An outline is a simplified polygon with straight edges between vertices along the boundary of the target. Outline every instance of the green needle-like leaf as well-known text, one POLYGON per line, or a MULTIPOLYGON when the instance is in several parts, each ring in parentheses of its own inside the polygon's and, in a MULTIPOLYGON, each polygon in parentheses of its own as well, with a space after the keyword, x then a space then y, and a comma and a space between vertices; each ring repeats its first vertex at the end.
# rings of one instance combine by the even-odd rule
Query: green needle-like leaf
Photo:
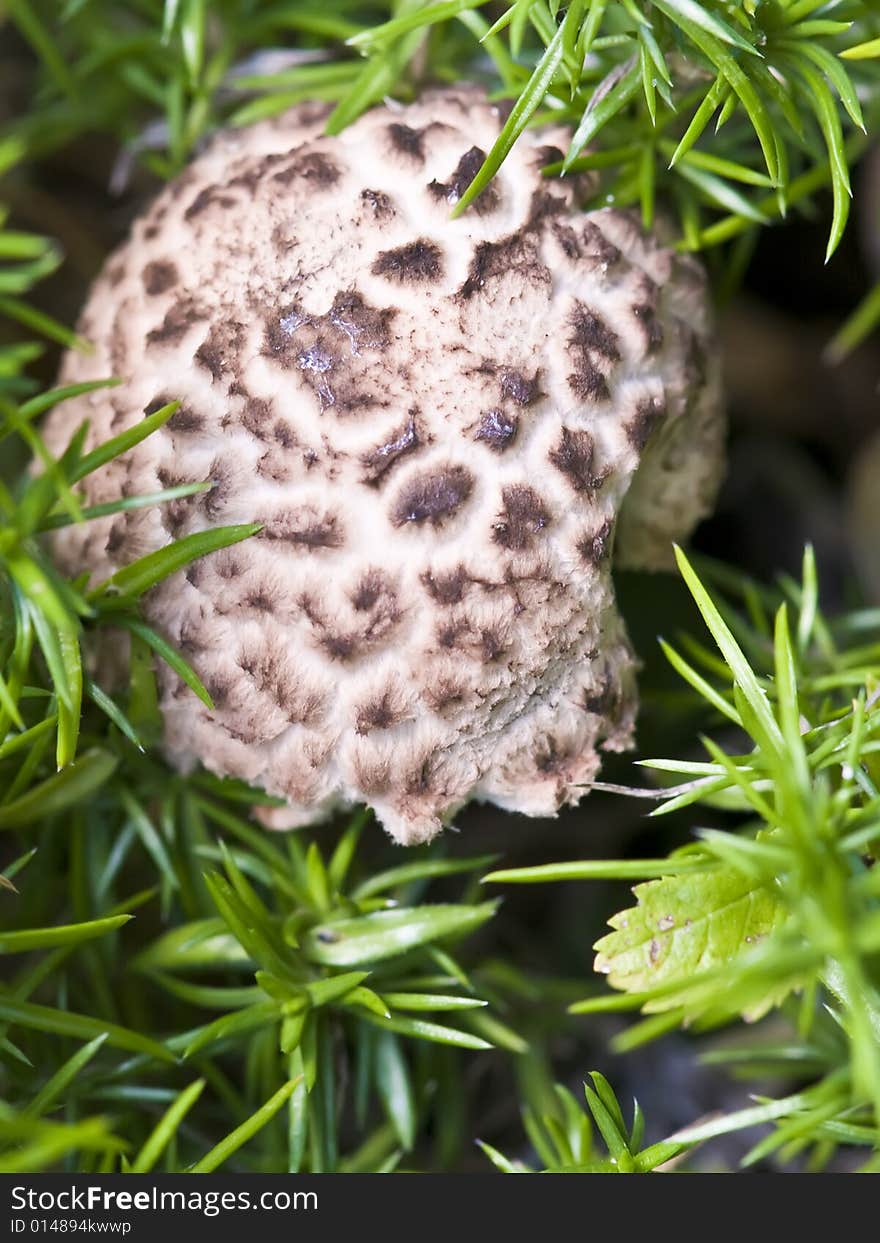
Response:
POLYGON ((271 1120, 290 1098, 301 1080, 297 1078, 288 1081, 255 1113, 216 1145, 199 1161, 187 1171, 192 1174, 202 1174, 213 1173, 231 1156, 271 1121, 271 1120))
POLYGON ((0 829, 22 828, 37 822, 43 822, 46 818, 81 802, 98 791, 114 771, 118 762, 116 757, 104 750, 93 749, 82 754, 62 771, 31 788, 27 793, 0 807, 0 829))
POLYGON ((125 607, 163 580, 182 569, 198 558, 246 539, 260 531, 261 524, 253 523, 217 528, 189 535, 141 558, 117 572, 90 592, 90 599, 100 602, 102 607, 112 609, 125 607))
POLYGON ((10 954, 50 948, 61 945, 73 946, 83 941, 99 937, 124 925, 133 917, 129 915, 119 915, 70 925, 60 925, 55 927, 6 932, 0 931, 0 954, 10 954))
POLYGON ((492 917, 496 908, 494 901, 475 906, 434 905, 375 912, 366 916, 326 923, 310 930, 303 940, 303 950, 312 961, 328 966, 351 967, 383 960, 423 944, 472 932, 492 917))
POLYGON ((174 1062, 174 1056, 165 1046, 150 1038, 112 1023, 105 1023, 94 1017, 21 1001, 9 996, 0 995, 0 1019, 15 1025, 55 1035, 90 1040, 105 1034, 108 1045, 136 1053, 141 1053, 159 1061, 174 1062))
POLYGON ((136 1174, 148 1173, 152 1170, 162 1153, 173 1139, 183 1119, 199 1098, 205 1086, 205 1079, 195 1081, 182 1091, 165 1113, 152 1131, 131 1163, 130 1172, 136 1174))

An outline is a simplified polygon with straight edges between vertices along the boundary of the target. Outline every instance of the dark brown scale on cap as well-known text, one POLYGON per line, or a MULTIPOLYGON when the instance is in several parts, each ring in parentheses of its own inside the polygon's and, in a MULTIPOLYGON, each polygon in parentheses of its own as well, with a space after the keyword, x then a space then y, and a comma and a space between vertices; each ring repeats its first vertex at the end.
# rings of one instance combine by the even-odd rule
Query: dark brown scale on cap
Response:
POLYGON ((475 580, 467 571, 464 566, 460 564, 454 570, 443 573, 435 574, 430 570, 423 573, 420 578, 430 597, 440 605, 449 606, 460 603, 464 598, 468 589, 475 580))
POLYGON ((157 296, 166 292, 180 280, 178 269, 173 262, 166 260, 157 260, 147 264, 142 273, 142 282, 145 292, 151 296, 157 296))
POLYGON ((286 451, 296 447, 299 443, 293 430, 285 420, 278 418, 271 424, 270 434, 273 444, 286 451))
POLYGON ((443 256, 439 245, 427 239, 423 238, 411 243, 380 253, 371 268, 372 273, 402 284, 436 281, 443 277, 443 256))
POLYGON ((206 425, 206 420, 202 414, 189 405, 181 405, 168 421, 166 425, 170 431, 176 434, 196 434, 202 431, 206 425))
POLYGON ((525 228, 497 242, 481 242, 476 247, 467 278, 458 292, 458 297, 466 301, 485 290, 487 286, 499 279, 513 273, 530 286, 548 285, 551 281, 551 273, 540 258, 537 242, 531 235, 529 228, 525 228))
POLYGON ((394 307, 377 308, 370 305, 360 293, 354 290, 338 292, 326 317, 329 323, 347 337, 353 354, 365 349, 378 350, 387 348, 390 342, 390 327, 398 312, 394 307))
MULTIPOLYGON (((176 536, 192 516, 193 508, 205 496, 197 494, 192 497, 180 498, 163 504, 158 510, 160 521, 166 530, 176 536)), ((164 466, 157 469, 156 476, 163 490, 193 482, 192 476, 188 477, 181 472, 164 466)))
POLYGON ((658 319, 659 290, 655 282, 645 274, 640 282, 639 301, 632 304, 632 313, 641 329, 645 350, 649 353, 655 352, 663 343, 663 329, 658 319))
POLYGON ((363 574, 350 598, 352 606, 356 612, 371 612, 381 600, 395 595, 391 582, 382 570, 373 568, 363 574))
POLYGON ((512 368, 502 368, 500 375, 502 396, 509 398, 521 406, 528 406, 534 403, 541 395, 539 384, 539 378, 540 372, 536 370, 531 378, 512 368))
POLYGON ((415 128, 399 123, 392 123, 387 128, 390 149, 394 152, 404 156, 420 164, 424 161, 424 150, 425 130, 415 128))
POLYGON ((210 490, 198 497, 197 503, 200 503, 209 519, 213 522, 219 521, 224 514, 227 506, 234 496, 240 481, 240 476, 234 459, 218 455, 211 462, 208 473, 212 486, 210 490))
POLYGON ((355 716, 355 728, 358 735, 366 735, 376 729, 383 730, 398 724, 404 718, 405 704, 398 688, 390 684, 381 694, 358 707, 355 716))
POLYGON ((437 760, 434 755, 428 755, 413 767, 404 780, 404 789, 407 794, 413 796, 424 795, 430 793, 436 780, 436 772, 437 760))
MULTIPOLYGON (((428 190, 435 199, 442 200, 450 205, 457 204, 473 181, 486 159, 486 153, 479 147, 473 146, 462 156, 448 181, 440 184, 436 179, 429 183, 428 190)), ((499 194, 495 185, 491 182, 480 193, 471 205, 473 209, 479 216, 495 211, 499 203, 499 194)))
POLYGON ((528 286, 549 286, 552 282, 551 273, 540 257, 539 248, 540 236, 547 222, 566 207, 564 200, 540 190, 533 193, 527 220, 521 228, 499 240, 482 242, 476 246, 467 277, 457 296, 464 301, 485 290, 486 286, 500 278, 514 273, 528 286))
POLYGON ((570 225, 554 220, 552 227, 552 234, 568 259, 579 259, 581 255, 581 247, 575 229, 570 225))
POLYGON ((207 335, 195 353, 195 360, 210 372, 213 382, 220 380, 227 368, 237 363, 239 354, 245 333, 245 325, 235 321, 220 321, 212 325, 207 335))
POLYGON ((326 337, 318 336, 311 346, 301 349, 296 353, 296 368, 305 375, 306 383, 313 389, 321 403, 322 411, 326 406, 336 404, 336 398, 333 394, 331 373, 336 364, 331 345, 326 337))
POLYGON ((357 633, 340 631, 333 631, 329 629, 320 636, 320 646, 331 659, 342 662, 348 661, 361 654, 361 648, 360 637, 357 633))
POLYGON ((393 432, 390 437, 364 455, 361 460, 365 468, 364 482, 375 487, 385 482, 390 471, 407 456, 417 451, 422 445, 419 435, 415 414, 411 413, 406 422, 393 432))
POLYGON ((302 681, 288 666, 282 655, 269 647, 259 647, 243 652, 238 659, 238 665, 251 679, 257 690, 271 699, 291 723, 304 724, 310 722, 318 715, 323 705, 322 697, 313 691, 303 694, 302 681))
POLYGON ((580 350, 587 352, 609 362, 618 362, 621 356, 619 338, 615 331, 609 327, 595 311, 578 302, 575 306, 570 319, 571 333, 569 339, 571 344, 580 350))
POLYGON ((462 637, 468 630, 468 625, 465 619, 458 617, 452 620, 441 622, 436 629, 437 641, 443 649, 453 649, 463 646, 462 637))
POLYGON ((311 624, 319 645, 334 660, 346 661, 365 654, 388 642, 392 636, 403 614, 399 604, 397 593, 390 582, 385 581, 370 609, 357 610, 358 615, 343 625, 335 612, 331 615, 324 600, 307 593, 301 597, 300 606, 311 624))
POLYGON ((557 773, 565 768, 572 757, 572 749, 555 738, 548 736, 543 742, 537 752, 535 762, 535 766, 538 772, 548 775, 557 773))
POLYGON ((524 484, 515 484, 502 488, 503 508, 499 519, 493 526, 492 539, 502 547, 512 550, 523 550, 530 546, 534 538, 550 524, 550 513, 544 501, 534 489, 524 484))
POLYGON ((464 703, 467 694, 461 684, 452 678, 441 677, 434 682, 424 686, 422 692, 423 699, 434 712, 441 716, 455 709, 464 703))
POLYGON ((411 477, 403 487, 392 507, 390 517, 393 525, 399 527, 411 523, 420 524, 427 522, 436 527, 456 513, 472 493, 474 485, 473 475, 465 467, 458 465, 449 465, 411 477))
POLYGON ((665 402, 658 398, 646 398, 639 402, 633 416, 626 425, 627 437, 630 443, 637 452, 641 453, 655 432, 663 422, 666 416, 665 402))
POLYGON ((528 232, 539 232, 552 222, 554 218, 569 212, 569 207, 567 199, 542 187, 534 192, 530 202, 529 213, 525 228, 528 232))
POLYGON ((583 535, 578 541, 576 546, 579 554, 586 563, 595 566, 600 564, 609 553, 613 528, 612 522, 606 520, 597 530, 583 535))
POLYGON ((307 336, 292 338, 284 346, 275 351, 288 367, 295 368, 307 386, 316 395, 321 413, 336 404, 335 384, 337 359, 334 349, 335 343, 324 333, 311 333, 307 336))
POLYGON ((575 369, 568 377, 569 385, 576 395, 585 400, 605 400, 610 396, 607 379, 601 364, 606 368, 620 359, 619 338, 597 313, 578 301, 571 315, 569 342, 575 369))
POLYGON ((203 321, 204 313, 193 298, 184 297, 168 309, 160 325, 149 331, 146 338, 148 344, 161 344, 178 345, 193 326, 203 321))
POLYGON ((202 215, 211 207, 230 208, 234 206, 236 201, 234 197, 224 192, 226 187, 215 185, 200 190, 184 212, 184 219, 189 222, 202 215))
POLYGON ((509 637, 503 624, 486 624, 461 613, 441 622, 436 631, 438 646, 447 653, 455 652, 466 656, 471 660, 480 664, 491 664, 499 660, 509 649, 509 637))
POLYGON ((125 518, 117 518, 111 526, 105 545, 105 552, 116 561, 125 560, 119 556, 127 544, 127 526, 125 518))
POLYGON ((621 261, 621 251, 605 235, 594 221, 588 220, 583 223, 581 232, 582 240, 582 252, 585 258, 592 260, 597 267, 608 268, 621 261))
POLYGON ((515 440, 518 428, 518 420, 499 409, 494 409, 485 413, 482 417, 474 438, 485 443, 497 451, 501 451, 510 446, 515 440))
POLYGON ((484 662, 489 663, 497 661, 507 650, 506 636, 498 630, 486 626, 480 632, 480 653, 484 662))
POLYGON ((204 684, 210 696, 216 711, 223 711, 230 703, 232 692, 235 688, 237 679, 232 675, 223 676, 216 674, 205 679, 204 684))
POLYGON ((277 608, 279 594, 271 585, 264 583, 256 587, 248 590, 242 599, 242 604, 247 608, 252 609, 259 613, 273 615, 277 608))
POLYGON ((553 466, 563 474, 577 493, 593 493, 600 487, 606 476, 594 473, 594 444, 591 434, 584 429, 574 430, 563 426, 559 440, 549 454, 549 459, 553 466))
POLYGON ((531 265, 538 265, 537 251, 534 246, 529 247, 529 238, 521 233, 512 235, 499 242, 482 242, 478 244, 471 262, 467 278, 459 291, 459 297, 468 300, 484 289, 489 282, 513 269, 524 269, 531 265))
POLYGON ((275 359, 281 366, 295 370, 317 399, 321 413, 331 408, 338 416, 356 415, 367 409, 388 405, 381 383, 382 367, 377 368, 374 359, 376 352, 387 349, 391 342, 390 330, 398 309, 373 307, 355 290, 338 291, 326 315, 309 315, 298 303, 283 305, 273 310, 266 319, 263 336, 263 354, 275 359))
POLYGON ((263 352, 268 356, 275 356, 287 366, 303 348, 295 339, 296 332, 304 324, 310 325, 312 320, 297 303, 270 307, 265 319, 263 339, 264 343, 263 352))
POLYGON ((263 526, 257 537, 271 541, 281 541, 308 549, 333 549, 342 547, 345 543, 345 534, 340 518, 332 512, 318 513, 310 506, 286 511, 263 520, 263 526))
POLYGON ((254 160, 249 160, 239 173, 231 177, 226 184, 230 187, 240 186, 252 193, 259 183, 284 166, 289 166, 290 151, 268 153, 254 160))
POLYGON ((371 212, 373 219, 380 221, 388 220, 396 215, 396 209, 391 198, 384 192, 371 189, 363 189, 360 194, 360 199, 371 212))
POLYGON ((116 260, 110 262, 105 271, 105 277, 112 288, 118 287, 125 277, 127 273, 127 267, 123 260, 116 260))
POLYGON ((271 181, 285 187, 300 179, 306 182, 310 190, 327 191, 337 184, 341 175, 340 169, 331 157, 321 151, 309 151, 292 160, 289 164, 272 175, 271 181))
POLYGON ((583 707, 587 712, 602 717, 611 722, 619 715, 621 704, 621 687, 610 678, 606 676, 600 680, 598 684, 584 692, 583 707))
POLYGON ((162 393, 151 399, 144 409, 144 415, 148 417, 156 413, 161 409, 172 403, 173 399, 166 394, 162 393))
POLYGON ((534 164, 539 169, 543 169, 550 165, 561 163, 564 159, 564 153, 560 148, 554 145, 543 145, 535 149, 534 158, 534 164))
MULTIPOLYGON (((247 395, 240 419, 241 425, 258 440, 268 440, 271 434, 272 422, 275 416, 275 411, 272 403, 268 400, 247 395)), ((229 394, 233 394, 231 385, 229 394)))
POLYGON ((571 373, 568 378, 569 385, 573 393, 582 400, 597 401, 607 400, 610 396, 610 392, 607 381, 601 371, 594 365, 587 355, 581 361, 577 370, 571 373))

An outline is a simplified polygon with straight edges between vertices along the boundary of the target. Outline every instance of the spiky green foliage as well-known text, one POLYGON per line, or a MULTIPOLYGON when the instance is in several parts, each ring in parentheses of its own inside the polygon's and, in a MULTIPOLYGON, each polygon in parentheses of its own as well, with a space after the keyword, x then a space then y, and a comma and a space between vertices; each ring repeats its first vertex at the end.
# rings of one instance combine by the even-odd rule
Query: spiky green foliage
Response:
MULTIPOLYGON (((549 1111, 538 1112, 531 1106, 526 1106, 523 1116, 528 1137, 543 1166, 543 1173, 592 1174, 614 1173, 633 1174, 649 1173, 681 1156, 698 1141, 671 1138, 644 1147, 645 1119, 637 1100, 633 1101, 632 1122, 627 1125, 618 1099, 608 1080, 595 1070, 590 1076, 592 1083, 584 1083, 585 1110, 564 1085, 555 1085, 549 1111), (607 1155, 602 1156, 595 1151, 594 1126, 601 1136, 607 1155)), ((482 1142, 481 1147, 497 1169, 504 1173, 533 1173, 537 1171, 521 1160, 511 1160, 489 1145, 482 1142)))
POLYGON ((207 489, 211 484, 198 481, 148 496, 127 497, 88 510, 74 491, 78 482, 152 433, 173 415, 178 403, 169 404, 110 441, 85 452, 87 424, 80 426, 59 460, 50 456, 34 423, 45 411, 74 395, 103 385, 100 381, 51 391, 20 404, 0 398, 0 444, 18 437, 32 454, 35 471, 15 491, 0 483, 0 734, 14 726, 19 732, 0 747, 0 762, 13 774, 4 793, 0 827, 20 827, 42 814, 45 798, 56 811, 102 782, 115 765, 112 755, 97 749, 78 755, 84 695, 92 701, 135 743, 141 742, 136 728, 107 694, 86 674, 82 645, 84 632, 109 625, 128 630, 133 645, 131 715, 146 727, 156 730, 156 708, 147 702, 152 688, 136 684, 136 672, 145 666, 138 653, 158 652, 206 703, 211 701, 195 674, 138 616, 138 601, 146 591, 194 559, 256 533, 258 525, 227 527, 190 535, 136 561, 102 583, 69 582, 53 567, 40 536, 48 530, 114 512, 158 504, 207 489), (54 736, 55 773, 32 785, 45 766, 43 757, 54 736), (42 674, 32 669, 38 653, 49 684, 41 689, 42 674))
POLYGON ((238 812, 233 790, 207 778, 167 780, 148 760, 127 761, 124 785, 111 777, 86 805, 43 821, 38 853, 14 866, 21 930, 0 937, 0 953, 20 956, 0 1001, 9 1127, 0 1126, 0 1168, 25 1169, 32 1160, 48 1167, 76 1149, 81 1169, 95 1156, 100 1168, 198 1170, 215 1169, 265 1127, 265 1134, 232 1162, 238 1169, 327 1171, 394 1162, 411 1149, 437 1106, 425 1089, 432 1082, 460 1095, 461 1057, 497 1047, 521 1055, 527 1044, 497 1016, 505 1004, 489 969, 467 972, 456 949, 493 915, 493 903, 417 901, 429 881, 474 873, 488 859, 451 859, 434 852, 359 878, 356 848, 365 817, 352 823, 325 859, 315 842, 267 837, 238 812), (148 867, 157 875, 154 889, 131 894, 127 878, 148 867), (68 1129, 53 1125, 60 1100, 68 1129), (58 906, 71 923, 48 923, 58 906), (215 1138, 226 1130, 237 1137, 233 1145, 215 1138), (90 919, 91 910, 126 912, 90 919), (65 869, 78 878, 66 886, 65 869))
MULTIPOLYGON (((718 737, 703 737, 707 760, 642 760, 661 780, 677 775, 684 784, 635 791, 658 802, 654 817, 685 807, 718 808, 736 817, 731 828, 697 829, 698 840, 662 860, 564 864, 490 874, 489 881, 527 882, 614 876, 647 878, 634 889, 637 905, 611 919, 613 931, 598 942, 595 966, 623 996, 597 995, 571 1007, 576 1014, 631 1007, 651 1015, 618 1042, 627 1048, 682 1023, 706 1031, 739 1016, 755 1019, 781 1004, 795 1026, 787 1073, 800 1078, 809 1064, 816 1081, 793 1097, 767 1105, 760 1120, 786 1119, 757 1155, 778 1147, 847 1142, 880 1145, 880 980, 876 974, 880 931, 880 885, 874 863, 880 840, 880 656, 876 613, 851 613, 838 624, 825 620, 819 608, 814 560, 808 549, 801 583, 784 582, 780 599, 730 571, 715 575, 749 609, 746 615, 716 601, 681 551, 678 564, 718 651, 689 640, 687 658, 666 645, 671 664, 725 725, 718 737)), ((757 1120, 751 1113, 745 1119, 713 1125, 712 1134, 757 1120)), ((774 1057, 773 1049, 752 1049, 754 1062, 774 1057)))
POLYGON ((563 163, 549 173, 591 168, 597 172, 595 201, 639 205, 646 225, 652 222, 658 197, 678 212, 684 247, 695 249, 718 244, 785 215, 787 209, 828 183, 834 194, 834 217, 827 251, 832 254, 845 227, 851 194, 848 165, 878 113, 878 75, 872 52, 880 27, 872 6, 852 0, 773 0, 698 4, 691 0, 576 0, 565 6, 546 0, 516 0, 507 9, 484 0, 405 1, 369 8, 353 0, 340 0, 331 9, 251 0, 149 0, 133 6, 109 0, 10 0, 9 17, 42 60, 45 78, 41 103, 22 123, 27 144, 44 151, 85 131, 109 130, 165 176, 179 169, 200 137, 220 123, 244 124, 309 97, 337 101, 328 128, 335 133, 383 95, 411 95, 423 82, 475 76, 515 103, 502 133, 456 210, 463 211, 491 178, 526 125, 552 116, 572 123, 573 137, 563 163), (287 47, 294 41, 295 54, 259 57, 259 51, 287 47))
MULTIPOLYGON (((427 882, 484 868, 490 859, 445 859, 434 852, 350 881, 363 817, 351 825, 325 862, 316 843, 268 838, 241 814, 258 794, 205 777, 171 779, 145 750, 160 734, 152 656, 166 661, 209 706, 211 701, 193 670, 138 614, 138 600, 150 588, 197 557, 254 534, 258 526, 222 527, 184 538, 125 567, 104 583, 69 582, 52 566, 41 534, 95 516, 77 496, 78 481, 157 430, 176 408, 173 403, 87 453, 81 427, 60 459, 51 459, 33 423, 39 414, 81 390, 65 389, 23 402, 0 401, 0 438, 24 440, 38 469, 0 492, 0 660, 0 830, 17 831, 40 846, 6 871, 4 900, 18 907, 18 921, 0 933, 0 954, 29 956, 0 999, 3 1048, 23 1115, 0 1117, 0 1138, 10 1149, 0 1162, 12 1170, 53 1164, 69 1153, 111 1164, 140 1137, 152 1163, 159 1155, 160 1142, 127 1114, 122 1143, 93 1104, 168 1105, 163 1152, 197 1100, 188 1066, 194 1066, 238 1126, 224 1160, 244 1142, 243 1117, 255 1134, 285 1102, 289 1120, 264 1168, 334 1169, 340 1160, 338 1130, 345 1122, 356 1137, 376 1107, 389 1118, 377 1141, 386 1156, 412 1148, 424 1104, 412 1086, 407 1046, 419 1041, 460 1049, 522 1052, 526 1044, 497 1017, 482 1012, 488 1002, 448 950, 492 916, 493 902, 412 903, 427 882), (127 681, 108 691, 88 676, 89 654, 103 649, 107 627, 125 632, 130 646, 127 681), (152 903, 172 925, 146 942, 120 933, 136 910, 152 903), (345 1073, 358 1085, 352 1118, 337 1116, 336 1075, 345 1073), (250 1067, 244 1088, 225 1078, 221 1065, 233 1055, 250 1067), (132 1009, 116 992, 130 972, 146 990, 132 1009), (147 864, 154 888, 132 894, 124 878, 147 864), (178 1097, 177 1075, 154 1087, 153 1077, 178 1063, 189 1083, 178 1097), (63 1093, 69 1127, 41 1120, 63 1093), (121 1071, 128 1083, 118 1097, 112 1085, 121 1071), (344 1046, 351 1051, 347 1070, 338 1060, 344 1046), (156 1006, 156 1022, 141 1011, 156 1006)), ((100 507, 100 513, 163 502, 210 486, 197 481, 148 497, 131 497, 100 507)), ((172 1168, 188 1167, 199 1155, 175 1144, 172 1168)))
MULTIPOLYGON (((31 305, 25 297, 40 280, 54 271, 62 261, 59 249, 50 239, 8 227, 9 209, 0 201, 0 327, 13 326, 69 346, 78 344, 75 334, 31 305)), ((4 341, 5 333, 0 339, 0 398, 6 394, 13 396, 30 391, 34 385, 23 376, 26 367, 40 357, 43 351, 41 343, 33 340, 4 341)), ((23 157, 25 145, 20 138, 11 135, 0 138, 0 179, 11 172, 23 157)))

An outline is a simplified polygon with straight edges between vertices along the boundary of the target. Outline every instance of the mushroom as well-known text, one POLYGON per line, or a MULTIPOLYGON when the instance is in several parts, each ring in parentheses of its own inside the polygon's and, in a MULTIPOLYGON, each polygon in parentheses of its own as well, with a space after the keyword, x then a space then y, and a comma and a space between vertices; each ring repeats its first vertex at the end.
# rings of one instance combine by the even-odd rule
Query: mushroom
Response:
POLYGON ((550 816, 582 796, 599 769, 598 746, 615 752, 631 744, 636 703, 634 656, 615 603, 610 564, 658 568, 711 506, 721 470, 723 427, 704 279, 697 261, 668 249, 621 209, 580 210, 584 181, 542 177, 569 140, 560 127, 526 132, 490 185, 459 219, 450 214, 498 135, 504 113, 473 88, 428 92, 413 105, 375 107, 337 137, 323 134, 326 108, 312 103, 246 129, 224 131, 157 199, 98 277, 79 324, 95 351, 66 355, 64 384, 115 374, 125 382, 71 400, 50 416, 45 436, 58 451, 85 418, 94 444, 175 398, 182 404, 164 428, 92 478, 90 503, 210 478, 212 491, 151 509, 125 512, 59 533, 55 551, 67 569, 102 576, 181 535, 222 523, 260 521, 260 535, 202 559, 156 588, 144 603, 147 617, 190 660, 215 701, 210 711, 166 668, 159 669, 167 753, 174 764, 241 778, 286 801, 261 816, 275 828, 316 822, 341 807, 366 801, 397 842, 427 841, 467 800, 480 799, 532 816, 550 816))

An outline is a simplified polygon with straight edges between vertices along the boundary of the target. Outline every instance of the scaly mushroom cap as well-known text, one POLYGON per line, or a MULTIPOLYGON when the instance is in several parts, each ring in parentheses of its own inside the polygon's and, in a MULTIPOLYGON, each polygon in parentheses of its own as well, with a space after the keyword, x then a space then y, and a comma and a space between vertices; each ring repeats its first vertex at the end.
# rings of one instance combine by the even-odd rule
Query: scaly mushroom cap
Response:
POLYGON ((568 142, 565 130, 529 131, 470 210, 454 221, 450 213, 497 136, 503 117, 477 90, 429 93, 410 107, 376 107, 336 138, 321 133, 327 111, 311 104, 247 129, 226 131, 159 197, 97 279, 79 326, 96 350, 64 359, 64 384, 116 374, 124 384, 70 401, 49 417, 47 441, 59 451, 84 418, 97 443, 175 398, 183 403, 166 427, 90 480, 90 504, 209 478, 215 489, 189 499, 96 521, 58 535, 57 552, 67 568, 101 577, 176 537, 221 523, 261 521, 261 535, 197 562, 149 594, 146 615, 189 659, 215 699, 211 712, 165 667, 160 673, 168 755, 174 763, 237 776, 289 801, 265 820, 282 827, 317 821, 339 806, 367 801, 398 842, 425 841, 466 801, 477 797, 531 815, 551 815, 579 798, 598 771, 597 745, 620 750, 631 740, 635 703, 633 656, 614 599, 609 562, 657 566, 710 507, 721 469, 722 424, 703 277, 696 262, 666 249, 619 210, 580 211, 577 180, 549 181, 539 172, 568 142))

